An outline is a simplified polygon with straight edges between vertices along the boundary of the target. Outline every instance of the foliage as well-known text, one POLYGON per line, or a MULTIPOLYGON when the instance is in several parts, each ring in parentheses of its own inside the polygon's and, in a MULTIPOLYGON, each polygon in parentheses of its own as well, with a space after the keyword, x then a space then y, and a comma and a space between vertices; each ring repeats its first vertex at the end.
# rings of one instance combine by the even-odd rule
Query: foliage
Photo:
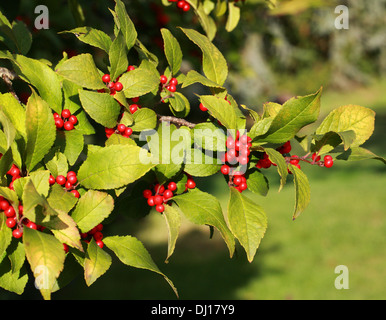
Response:
POLYGON ((73 267, 71 255, 80 266, 88 287, 111 268, 113 254, 125 265, 152 271, 162 276, 178 296, 174 283, 159 269, 142 243, 131 235, 102 235, 104 225, 113 224, 120 215, 141 217, 155 210, 164 216, 169 232, 166 261, 172 256, 178 238, 182 215, 195 224, 204 225, 220 233, 232 258, 238 242, 245 251, 248 261, 252 261, 268 227, 267 216, 263 208, 242 193, 246 189, 266 197, 270 183, 263 172, 269 168, 276 168, 281 190, 292 176, 296 200, 291 216, 296 219, 307 207, 310 201, 310 184, 299 163, 314 165, 325 171, 337 160, 352 161, 370 159, 385 160, 360 146, 373 134, 375 113, 367 108, 355 105, 346 105, 332 111, 311 135, 303 136, 301 130, 319 119, 322 89, 309 95, 294 97, 282 104, 267 102, 261 115, 244 105, 239 105, 225 86, 229 73, 227 61, 219 48, 212 43, 215 31, 210 13, 216 12, 219 18, 227 13, 226 29, 231 32, 237 24, 239 15, 233 12, 239 6, 231 2, 189 1, 202 24, 205 34, 191 28, 162 28, 163 55, 155 55, 141 41, 141 36, 121 0, 116 0, 112 14, 114 37, 99 29, 83 26, 61 32, 76 36, 79 41, 100 49, 104 56, 105 65, 100 68, 92 54, 86 52, 70 57, 65 53, 60 61, 54 64, 46 60, 27 57, 29 46, 24 40, 33 38, 20 22, 11 22, 1 13, 0 20, 3 43, 9 49, 0 51, 0 58, 10 64, 14 72, 4 77, 9 85, 9 92, 0 94, 0 145, 1 207, 5 213, 0 215, 0 287, 22 295, 31 271, 44 299, 67 284, 77 274, 65 272, 73 267), (208 178, 220 171, 224 176, 224 189, 229 191, 229 199, 226 215, 214 196, 199 189, 194 182, 196 177, 208 178), (199 50, 202 61, 200 68, 181 72, 185 49, 180 39, 188 41, 199 50), (20 80, 30 88, 31 94, 25 102, 21 102, 11 86, 14 79, 20 80), (198 104, 205 119, 197 124, 187 120, 190 113, 198 104), (194 101, 186 96, 186 90, 197 86, 205 93, 195 95, 194 101), (291 143, 302 146, 303 154, 291 155, 291 143))

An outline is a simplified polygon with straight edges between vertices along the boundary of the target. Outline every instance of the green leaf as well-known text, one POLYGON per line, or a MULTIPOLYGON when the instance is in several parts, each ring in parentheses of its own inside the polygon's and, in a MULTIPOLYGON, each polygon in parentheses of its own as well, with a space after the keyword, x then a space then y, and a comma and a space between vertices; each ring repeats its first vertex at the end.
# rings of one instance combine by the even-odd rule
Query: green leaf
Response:
POLYGON ((192 222, 199 225, 207 225, 212 226, 218 229, 227 245, 230 253, 230 257, 233 256, 235 248, 235 241, 233 236, 229 229, 224 217, 221 206, 218 200, 212 195, 196 188, 194 189, 190 189, 189 192, 173 197, 173 201, 177 204, 182 213, 192 222))
POLYGON ((53 176, 56 177, 59 175, 66 175, 68 171, 68 162, 66 156, 62 153, 54 149, 52 153, 51 151, 45 158, 45 164, 46 168, 50 171, 53 176))
POLYGON ((115 0, 116 2, 114 19, 117 26, 122 33, 127 47, 127 49, 131 49, 134 45, 136 41, 137 37, 137 31, 136 33, 135 27, 133 23, 129 17, 126 10, 125 5, 121 0, 115 0))
POLYGON ((12 271, 12 267, 11 263, 8 259, 4 259, 0 264, 0 287, 8 291, 10 291, 20 295, 24 292, 25 287, 28 281, 28 275, 25 269, 15 272, 12 271))
POLYGON ((93 238, 89 243, 88 246, 85 260, 84 261, 84 275, 87 286, 90 286, 101 276, 110 268, 112 261, 111 256, 97 245, 93 238))
POLYGON ((16 70, 20 77, 29 83, 38 90, 40 96, 50 107, 52 109, 59 113, 61 112, 62 108, 62 92, 61 85, 59 79, 57 75, 50 67, 38 60, 32 59, 21 55, 17 55, 16 58, 15 63, 17 66, 16 70))
POLYGON ((6 93, 4 94, 0 94, 0 109, 12 123, 15 129, 24 137, 26 136, 26 132, 25 123, 26 112, 22 105, 20 105, 14 96, 10 93, 6 93))
POLYGON ((230 228, 233 234, 239 241, 245 250, 249 262, 252 262, 262 239, 264 237, 267 227, 267 218, 263 208, 238 191, 234 187, 230 187, 230 196, 228 204, 228 219, 230 228))
POLYGON ((317 129, 315 134, 324 134, 330 131, 337 132, 343 132, 351 130, 355 132, 355 140, 349 144, 353 147, 357 147, 364 143, 372 134, 374 130, 375 112, 371 109, 356 105, 346 105, 333 110, 329 114, 323 121, 317 129))
POLYGON ((113 81, 122 74, 127 71, 128 64, 128 60, 127 56, 128 52, 124 40, 123 34, 120 31, 117 36, 114 40, 111 46, 109 51, 110 69, 110 76, 113 81))
POLYGON ((133 115, 134 124, 130 127, 136 132, 140 132, 144 130, 148 130, 153 129, 157 126, 157 117, 156 113, 152 110, 148 108, 139 108, 133 115))
POLYGON ((213 152, 207 150, 203 150, 198 148, 194 148, 189 150, 188 150, 185 163, 184 170, 187 173, 193 176, 202 177, 210 176, 216 173, 220 170, 222 164, 221 160, 217 158, 216 154, 212 154, 213 152))
POLYGON ((310 187, 308 179, 304 172, 295 166, 289 163, 289 169, 292 173, 294 177, 295 195, 295 207, 293 215, 293 220, 297 218, 307 207, 310 201, 310 187))
POLYGON ((24 228, 23 239, 27 259, 35 276, 35 284, 40 291, 45 300, 49 300, 51 297, 51 292, 60 273, 63 270, 65 257, 65 253, 63 249, 63 245, 53 236, 30 228, 24 228))
POLYGON ((83 163, 78 172, 78 180, 81 185, 88 189, 114 189, 122 187, 135 181, 141 177, 156 165, 152 162, 148 163, 144 163, 143 158, 147 156, 146 150, 140 148, 132 145, 111 145, 111 146, 100 148, 96 152, 89 153, 88 157, 83 163))
POLYGON ((15 45, 17 46, 19 54, 25 55, 28 53, 31 47, 32 43, 32 36, 25 24, 24 22, 18 21, 14 21, 12 24, 12 30, 14 37, 15 45))
POLYGON ((210 4, 210 1, 201 2, 200 0, 199 2, 192 0, 187 0, 187 1, 191 6, 194 10, 199 20, 200 24, 204 30, 207 36, 210 41, 214 39, 217 29, 217 28, 216 24, 214 20, 207 12, 208 4, 210 4))
POLYGON ((81 54, 73 57, 61 64, 57 71, 57 73, 66 79, 82 87, 89 89, 102 89, 106 87, 101 78, 101 76, 94 62, 93 58, 90 54, 86 53, 87 54, 81 54))
POLYGON ((30 178, 38 193, 46 197, 48 195, 49 189, 49 180, 50 172, 47 170, 39 170, 37 171, 31 172, 29 178, 30 178))
POLYGON ((7 143, 6 149, 8 150, 11 146, 15 139, 16 134, 16 130, 13 125, 9 118, 0 110, 0 122, 3 128, 7 143))
POLYGON ((90 117, 103 126, 108 128, 112 128, 116 126, 118 117, 120 113, 121 108, 119 104, 110 94, 106 93, 101 93, 90 91, 85 90, 81 90, 79 93, 80 100, 84 109, 90 117))
POLYGON ((112 43, 111 39, 107 34, 100 30, 93 28, 85 26, 86 27, 81 27, 77 28, 67 31, 59 32, 59 34, 62 33, 73 33, 77 38, 79 40, 92 46, 99 48, 103 50, 107 53, 109 53, 110 47, 112 43))
POLYGON ((286 101, 273 120, 269 129, 259 140, 260 141, 275 143, 283 143, 293 138, 301 128, 316 121, 318 117, 320 109, 320 99, 322 88, 314 94, 302 97, 292 98, 286 101))
POLYGON ((84 137, 82 133, 76 129, 69 131, 64 131, 63 134, 59 134, 58 144, 61 145, 61 150, 67 158, 68 161, 71 166, 75 164, 84 148, 84 137))
POLYGON ((7 217, 3 214, 1 214, 0 217, 0 264, 6 253, 6 250, 11 243, 12 239, 12 231, 11 229, 7 227, 6 223, 7 217))
POLYGON ((216 83, 221 86, 223 85, 227 77, 228 73, 228 68, 227 63, 225 59, 221 53, 212 43, 207 37, 192 29, 181 28, 188 38, 198 46, 199 46, 203 54, 203 71, 206 77, 210 80, 216 83))
POLYGON ((246 175, 248 190, 261 195, 264 196, 268 195, 269 187, 268 179, 261 172, 256 169, 252 169, 254 170, 248 170, 247 174, 246 175))
POLYGON ((33 92, 28 101, 26 109, 26 134, 27 138, 26 151, 26 158, 25 162, 28 171, 31 171, 44 157, 49 151, 54 143, 56 135, 56 129, 50 106, 34 92, 33 92))
POLYGON ((160 76, 158 72, 152 64, 148 61, 144 60, 140 66, 134 70, 127 72, 121 76, 120 81, 123 86, 123 91, 126 97, 129 98, 139 97, 148 93, 154 90, 158 90, 160 79, 159 81, 160 76))
POLYGON ((99 191, 92 190, 88 190, 79 200, 76 207, 72 213, 72 217, 77 224, 79 229, 84 233, 89 231, 108 217, 114 208, 114 201, 112 197, 107 193, 99 191))
POLYGON ((199 83, 207 87, 214 88, 218 88, 222 89, 224 88, 220 85, 216 83, 194 70, 191 70, 187 73, 186 77, 183 82, 182 87, 183 88, 184 88, 195 83, 199 83))
POLYGON ((313 136, 316 144, 312 147, 312 151, 316 151, 320 154, 326 153, 338 146, 339 144, 343 143, 344 150, 347 150, 354 142, 356 138, 356 133, 352 130, 341 132, 336 132, 330 131, 326 133, 313 136))
POLYGON ((194 143, 203 149, 216 151, 220 152, 224 152, 227 150, 226 145, 227 136, 225 131, 220 126, 215 124, 212 122, 204 122, 196 125, 193 130, 194 136, 194 143))
POLYGON ((78 200, 73 194, 69 192, 59 185, 58 184, 54 184, 51 188, 49 195, 47 199, 48 204, 55 210, 59 210, 64 213, 69 213, 71 209, 75 206, 78 200))
POLYGON ((279 174, 281 178, 280 183, 279 192, 281 191, 285 184, 288 173, 287 166, 286 162, 282 154, 274 149, 270 148, 265 148, 264 150, 268 155, 271 162, 277 165, 277 169, 279 174))
POLYGON ((240 19, 240 7, 237 6, 235 2, 228 2, 228 16, 227 21, 225 27, 228 32, 230 32, 234 30, 238 24, 238 23, 240 19))
POLYGON ((356 161, 367 160, 372 159, 379 160, 385 164, 386 164, 386 159, 382 157, 377 155, 370 151, 362 147, 353 147, 340 154, 336 157, 337 160, 356 161))
POLYGON ((177 40, 168 29, 162 28, 161 31, 164 43, 164 49, 165 55, 171 70, 172 74, 173 75, 177 74, 180 69, 182 61, 182 53, 181 48, 178 41, 177 40))
POLYGON ((165 280, 169 283, 178 298, 178 293, 171 280, 168 279, 159 269, 152 259, 150 255, 146 249, 140 241, 134 237, 128 236, 120 237, 122 236, 112 236, 104 238, 104 243, 108 248, 112 250, 122 263, 137 268, 146 269, 157 273, 163 276, 165 280))
POLYGON ((172 206, 168 205, 165 206, 165 210, 163 213, 167 227, 168 231, 168 248, 166 260, 165 262, 168 262, 169 257, 170 258, 174 251, 176 242, 179 234, 179 230, 181 225, 181 218, 180 214, 178 210, 172 206))
POLYGON ((224 99, 214 96, 209 95, 205 95, 200 97, 201 102, 218 121, 227 128, 232 130, 236 130, 237 126, 237 116, 235 111, 233 107, 224 99))

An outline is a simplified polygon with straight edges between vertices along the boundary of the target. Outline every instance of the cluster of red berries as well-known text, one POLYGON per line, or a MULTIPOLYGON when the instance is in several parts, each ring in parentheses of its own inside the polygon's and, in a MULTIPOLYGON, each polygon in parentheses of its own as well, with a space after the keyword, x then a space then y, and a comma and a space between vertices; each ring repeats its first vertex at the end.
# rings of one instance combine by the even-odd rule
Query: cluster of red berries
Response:
POLYGON ((19 201, 18 208, 18 218, 16 212, 14 208, 9 201, 4 198, 5 197, 0 196, 0 210, 3 211, 5 216, 7 217, 6 222, 7 227, 13 229, 12 234, 14 238, 18 239, 23 236, 23 229, 22 225, 29 228, 36 230, 43 231, 45 227, 36 224, 23 216, 23 206, 19 201))
POLYGON ((133 132, 132 128, 128 127, 123 124, 118 124, 116 128, 105 128, 106 137, 108 138, 113 134, 115 133, 120 134, 125 137, 129 138, 133 132))
POLYGON ((252 139, 248 136, 246 134, 240 135, 240 133, 237 129, 236 136, 235 140, 232 136, 228 136, 226 143, 227 150, 223 158, 223 162, 227 163, 229 164, 224 164, 221 168, 221 172, 225 175, 230 173, 233 175, 231 171, 231 167, 229 165, 237 164, 242 165, 247 165, 249 161, 250 149, 252 145, 252 139))
POLYGON ((69 171, 66 176, 62 175, 57 175, 56 179, 53 175, 50 175, 49 180, 49 184, 52 185, 56 183, 62 186, 63 186, 69 191, 77 198, 81 197, 80 196, 79 192, 74 188, 76 188, 77 178, 76 173, 73 171, 69 171))
POLYGON ((176 2, 177 7, 182 10, 186 12, 190 10, 190 5, 187 1, 183 0, 167 0, 170 2, 176 2))
POLYGON ((164 203, 165 203, 174 195, 173 193, 177 188, 177 186, 175 182, 169 182, 166 189, 164 185, 157 184, 154 186, 153 191, 151 189, 147 189, 143 191, 143 195, 147 200, 148 205, 151 206, 155 206, 156 211, 160 212, 160 213, 164 212, 165 208, 164 203), (154 195, 153 193, 154 190, 154 195))
POLYGON ((233 176, 232 182, 234 187, 241 193, 242 192, 247 189, 247 181, 245 175, 239 172, 235 172, 233 176))
POLYGON ((103 248, 104 244, 102 240, 103 239, 103 235, 102 231, 103 229, 103 225, 100 223, 89 231, 85 233, 82 233, 80 234, 82 239, 87 243, 89 243, 91 240, 93 238, 98 246, 101 248, 103 248))
POLYGON ((163 88, 165 88, 170 92, 176 92, 178 83, 178 81, 177 79, 173 77, 169 80, 168 79, 165 75, 161 75, 160 78, 160 82, 163 88))
MULTIPOLYGON (((9 188, 12 190, 14 190, 13 185, 14 181, 20 178, 21 176, 21 172, 19 168, 14 164, 12 164, 11 168, 6 172, 8 173, 6 174, 11 175, 12 178, 10 184, 9 183, 9 188)), ((2 154, 0 154, 0 159, 2 156, 2 154)))
POLYGON ((102 77, 102 81, 107 84, 107 88, 110 90, 110 94, 113 95, 117 92, 120 92, 123 88, 123 87, 122 83, 116 80, 117 81, 111 81, 110 75, 108 74, 104 74, 102 77))
POLYGON ((53 115, 55 121, 56 129, 60 129, 64 128, 65 130, 69 131, 73 130, 78 121, 77 117, 74 115, 72 115, 69 109, 63 109, 60 116, 56 111, 53 115))

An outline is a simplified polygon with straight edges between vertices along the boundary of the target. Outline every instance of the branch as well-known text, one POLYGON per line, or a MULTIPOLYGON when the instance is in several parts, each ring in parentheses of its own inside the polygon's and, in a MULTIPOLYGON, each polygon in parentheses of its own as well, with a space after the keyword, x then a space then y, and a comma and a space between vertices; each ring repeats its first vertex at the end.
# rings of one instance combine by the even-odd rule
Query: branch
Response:
POLYGON ((17 74, 15 72, 11 71, 6 68, 2 67, 0 67, 0 75, 6 84, 10 93, 14 96, 17 101, 21 104, 21 102, 17 95, 16 94, 13 88, 12 81, 15 79, 19 78, 17 74))
POLYGON ((186 126, 190 128, 193 128, 197 125, 184 119, 175 117, 173 116, 167 116, 157 115, 159 119, 160 122, 169 122, 175 124, 179 126, 186 126))

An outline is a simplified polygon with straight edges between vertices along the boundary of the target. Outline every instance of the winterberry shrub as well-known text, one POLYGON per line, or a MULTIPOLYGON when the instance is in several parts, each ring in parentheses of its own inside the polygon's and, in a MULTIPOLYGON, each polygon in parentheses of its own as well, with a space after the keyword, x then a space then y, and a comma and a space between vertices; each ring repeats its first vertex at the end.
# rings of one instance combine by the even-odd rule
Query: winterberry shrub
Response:
MULTIPOLYGON (((157 57, 144 46, 123 2, 116 0, 111 19, 115 24, 110 34, 89 26, 61 32, 75 35, 79 40, 101 50, 106 64, 98 68, 92 55, 84 53, 70 57, 64 53, 60 62, 51 65, 41 60, 28 57, 28 46, 20 45, 20 41, 32 38, 26 29, 14 27, 3 14, 0 20, 4 45, 9 45, 9 51, 0 51, 0 58, 13 66, 13 79, 8 79, 9 92, 0 94, 0 261, 2 269, 0 287, 21 294, 29 280, 24 268, 29 268, 36 279, 35 284, 45 300, 67 283, 59 280, 65 268, 70 254, 81 267, 88 287, 109 270, 113 254, 124 264, 161 274, 177 295, 177 290, 170 279, 160 270, 140 240, 130 235, 117 235, 109 233, 109 226, 120 216, 159 214, 165 217, 169 233, 166 260, 170 259, 177 243, 182 215, 194 224, 205 225, 221 234, 232 258, 238 242, 244 250, 248 261, 252 261, 267 229, 267 216, 263 208, 248 196, 249 191, 266 197, 269 187, 266 170, 273 170, 280 182, 280 191, 290 177, 294 184, 295 206, 292 210, 292 219, 298 218, 310 202, 310 184, 301 166, 310 165, 319 170, 333 170, 338 162, 370 159, 385 160, 360 146, 373 134, 375 113, 370 109, 356 105, 345 105, 334 110, 323 119, 311 135, 300 135, 298 131, 318 120, 321 104, 322 88, 315 93, 291 98, 283 104, 266 102, 261 113, 237 103, 225 86, 228 75, 227 61, 208 35, 189 28, 161 29, 164 54, 157 57), (218 198, 201 190, 197 178, 209 178, 218 173, 224 177, 224 192, 230 193, 225 215, 218 198), (178 37, 191 42, 201 51, 202 69, 181 72, 183 52, 178 37), (30 86, 31 94, 24 104, 12 87, 14 77, 30 86), (185 88, 194 85, 202 86, 204 94, 196 94, 193 100, 185 95, 185 88), (186 119, 194 107, 205 119, 194 123, 186 119), (135 50, 138 59, 129 62, 128 57, 135 50)), ((165 1, 165 5, 175 3, 182 11, 197 14, 208 32, 210 18, 202 7, 212 1, 165 1)), ((230 14, 227 28, 231 30, 235 25, 239 7, 237 1, 229 1, 230 14)))

